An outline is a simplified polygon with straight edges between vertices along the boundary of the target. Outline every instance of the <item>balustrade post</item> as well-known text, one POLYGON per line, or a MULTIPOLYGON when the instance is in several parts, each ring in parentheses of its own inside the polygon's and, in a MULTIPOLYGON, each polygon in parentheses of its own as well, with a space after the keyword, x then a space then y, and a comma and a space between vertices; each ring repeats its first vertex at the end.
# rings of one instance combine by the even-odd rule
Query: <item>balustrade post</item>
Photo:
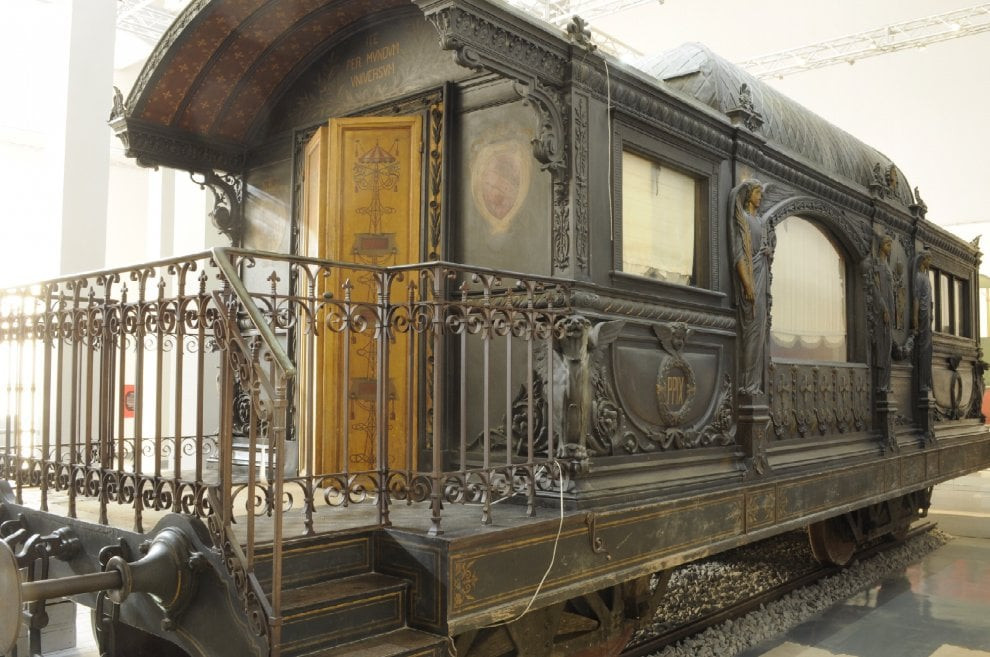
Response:
POLYGON ((382 271, 375 276, 379 287, 377 297, 376 354, 376 419, 377 467, 379 480, 378 505, 379 524, 384 527, 391 526, 389 515, 388 484, 388 428, 389 378, 390 332, 391 311, 390 296, 391 274, 382 271))
MULTIPOLYGON (((235 318, 229 316, 229 308, 224 308, 217 322, 224 325, 222 330, 225 340, 221 345, 220 374, 219 454, 218 465, 220 485, 220 499, 223 507, 220 511, 224 529, 231 526, 233 514, 232 503, 233 421, 232 411, 233 403, 234 376, 229 356, 231 336, 236 332, 235 318)), ((223 292, 215 297, 218 304, 226 304, 230 294, 225 285, 223 292)))
POLYGON ((445 368, 443 300, 445 299, 444 274, 442 268, 438 266, 433 270, 433 313, 431 329, 433 339, 432 343, 433 375, 431 383, 432 387, 433 412, 431 441, 432 445, 431 500, 431 524, 428 535, 435 536, 443 534, 442 523, 442 473, 443 469, 442 446, 442 427, 444 423, 444 400, 443 375, 445 368))
POLYGON ((276 464, 274 470, 273 530, 272 563, 272 615, 270 622, 272 646, 280 646, 282 621, 281 612, 283 561, 283 532, 284 510, 283 501, 285 460, 288 410, 287 389, 287 382, 284 376, 279 375, 275 388, 273 403, 273 418, 269 451, 274 447, 276 464))
POLYGON ((48 512, 48 479, 49 455, 51 435, 52 395, 52 354, 54 343, 58 338, 60 332, 58 327, 57 312, 53 305, 52 286, 46 286, 44 310, 45 321, 42 338, 44 343, 43 370, 42 428, 40 463, 40 511, 48 512))

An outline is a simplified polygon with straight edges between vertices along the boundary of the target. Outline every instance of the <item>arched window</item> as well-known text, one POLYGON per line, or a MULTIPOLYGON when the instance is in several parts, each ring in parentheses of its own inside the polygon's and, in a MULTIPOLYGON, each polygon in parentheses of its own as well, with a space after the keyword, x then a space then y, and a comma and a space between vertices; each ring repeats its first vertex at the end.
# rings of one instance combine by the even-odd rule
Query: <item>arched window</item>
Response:
POLYGON ((790 216, 777 224, 771 288, 772 305, 771 356, 781 358, 822 361, 847 361, 846 264, 842 254, 828 234, 815 224, 797 216, 790 216))

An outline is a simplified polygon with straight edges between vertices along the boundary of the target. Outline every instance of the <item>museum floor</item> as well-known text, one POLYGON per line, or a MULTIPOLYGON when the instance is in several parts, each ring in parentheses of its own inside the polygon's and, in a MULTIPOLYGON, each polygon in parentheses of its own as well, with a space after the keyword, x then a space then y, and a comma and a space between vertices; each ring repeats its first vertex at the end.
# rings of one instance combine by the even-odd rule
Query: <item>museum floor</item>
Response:
POLYGON ((957 537, 921 561, 887 577, 872 587, 853 596, 779 637, 751 650, 741 653, 738 657, 990 657, 990 539, 957 537))
POLYGON ((935 489, 930 516, 941 529, 956 538, 918 562, 888 577, 781 636, 743 653, 737 657, 990 657, 990 471, 984 471, 943 484, 935 489))
MULTIPOLYGON (((784 634, 742 654, 738 657, 990 657, 990 471, 984 471, 939 486, 934 493, 931 515, 941 529, 956 538, 918 562, 892 575, 784 634)), ((79 617, 77 648, 48 653, 48 657, 99 657, 90 634, 88 609, 81 609, 79 617)))

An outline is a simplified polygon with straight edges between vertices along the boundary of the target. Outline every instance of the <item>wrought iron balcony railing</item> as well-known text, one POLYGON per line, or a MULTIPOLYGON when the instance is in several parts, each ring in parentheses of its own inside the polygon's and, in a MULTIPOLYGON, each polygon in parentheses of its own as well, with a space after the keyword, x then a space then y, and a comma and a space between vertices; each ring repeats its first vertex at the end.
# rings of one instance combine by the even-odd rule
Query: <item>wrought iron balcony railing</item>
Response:
POLYGON ((7 290, 0 299, 0 418, 4 418, 0 475, 9 482, 19 502, 142 532, 149 520, 170 511, 204 516, 270 619, 279 618, 281 539, 362 524, 388 525, 399 519, 441 533, 444 505, 476 505, 480 522, 491 522, 494 503, 512 499, 517 513, 533 513, 538 491, 559 488, 561 475, 553 457, 558 450, 563 393, 551 374, 558 318, 569 313, 566 290, 560 282, 438 262, 388 267, 373 267, 233 249, 217 249, 187 257, 75 276, 7 290), (256 545, 273 543, 273 584, 271 596, 263 594, 253 575, 256 545))

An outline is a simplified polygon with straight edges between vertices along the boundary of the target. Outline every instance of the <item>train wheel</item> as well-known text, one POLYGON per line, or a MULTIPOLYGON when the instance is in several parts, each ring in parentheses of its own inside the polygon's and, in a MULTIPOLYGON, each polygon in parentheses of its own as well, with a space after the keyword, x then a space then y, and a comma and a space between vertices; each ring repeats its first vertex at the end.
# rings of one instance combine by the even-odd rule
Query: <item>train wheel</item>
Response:
POLYGON ((809 526, 808 530, 809 540, 814 557, 820 563, 841 566, 847 565, 851 561, 857 546, 857 542, 844 515, 815 523, 809 526))

